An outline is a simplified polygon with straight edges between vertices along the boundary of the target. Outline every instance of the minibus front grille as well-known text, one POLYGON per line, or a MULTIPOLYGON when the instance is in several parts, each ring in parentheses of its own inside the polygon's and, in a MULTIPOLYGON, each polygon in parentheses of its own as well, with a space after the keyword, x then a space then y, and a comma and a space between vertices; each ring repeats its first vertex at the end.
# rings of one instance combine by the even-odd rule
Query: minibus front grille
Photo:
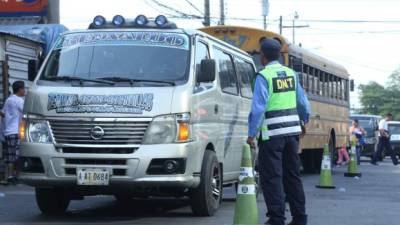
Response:
POLYGON ((138 145, 142 143, 146 131, 149 125, 150 121, 118 120, 106 120, 102 121, 96 120, 81 120, 77 119, 73 120, 69 119, 64 120, 60 119, 51 119, 49 123, 55 143, 58 144, 91 145, 138 145))

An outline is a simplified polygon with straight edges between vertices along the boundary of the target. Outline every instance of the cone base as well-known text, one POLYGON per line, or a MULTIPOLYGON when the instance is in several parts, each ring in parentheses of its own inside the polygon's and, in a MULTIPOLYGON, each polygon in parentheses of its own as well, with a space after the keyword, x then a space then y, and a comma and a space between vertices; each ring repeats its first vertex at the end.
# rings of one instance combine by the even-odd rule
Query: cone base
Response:
POLYGON ((336 187, 335 186, 325 185, 317 185, 314 187, 324 189, 335 189, 336 187))
POLYGON ((347 177, 357 177, 355 176, 360 177, 363 175, 360 173, 344 173, 344 176, 347 177))

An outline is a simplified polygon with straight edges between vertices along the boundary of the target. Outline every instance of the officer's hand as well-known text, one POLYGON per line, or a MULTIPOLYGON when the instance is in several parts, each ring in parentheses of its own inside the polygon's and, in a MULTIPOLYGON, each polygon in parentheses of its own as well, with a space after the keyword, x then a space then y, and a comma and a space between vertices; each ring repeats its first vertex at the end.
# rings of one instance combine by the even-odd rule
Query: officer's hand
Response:
POLYGON ((301 132, 300 138, 303 138, 305 136, 306 132, 306 127, 303 125, 301 125, 301 129, 302 133, 301 132))
POLYGON ((248 143, 253 150, 254 148, 255 150, 256 146, 254 142, 254 138, 252 137, 248 137, 247 140, 247 145, 248 143))

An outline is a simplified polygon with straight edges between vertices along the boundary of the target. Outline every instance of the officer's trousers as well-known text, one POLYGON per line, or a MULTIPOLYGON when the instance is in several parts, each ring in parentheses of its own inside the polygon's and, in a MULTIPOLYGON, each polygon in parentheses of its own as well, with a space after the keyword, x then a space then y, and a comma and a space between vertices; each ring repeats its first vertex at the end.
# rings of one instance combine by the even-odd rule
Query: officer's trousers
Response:
POLYGON ((299 146, 299 136, 292 136, 288 137, 281 137, 275 138, 259 143, 259 159, 258 168, 260 175, 260 179, 263 192, 268 211, 267 214, 269 221, 272 225, 285 225, 285 196, 289 203, 290 209, 293 219, 295 225, 306 225, 307 221, 307 216, 305 212, 305 196, 302 182, 300 178, 300 159, 298 154, 299 146))

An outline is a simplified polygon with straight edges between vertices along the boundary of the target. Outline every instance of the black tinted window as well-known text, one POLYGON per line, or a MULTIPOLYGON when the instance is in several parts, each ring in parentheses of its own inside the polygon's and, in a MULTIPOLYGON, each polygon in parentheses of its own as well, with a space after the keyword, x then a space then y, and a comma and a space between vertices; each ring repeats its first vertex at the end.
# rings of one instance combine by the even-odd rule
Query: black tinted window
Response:
POLYGON ((251 64, 240 59, 236 59, 235 61, 236 69, 238 76, 239 80, 239 84, 242 96, 248 98, 252 98, 253 94, 252 93, 251 85, 255 72, 253 67, 252 64, 251 64))
POLYGON ((215 49, 215 59, 218 63, 219 78, 222 91, 228 93, 238 95, 237 78, 235 72, 233 63, 230 55, 227 54, 218 49, 215 49))
POLYGON ((199 76, 201 64, 201 61, 204 59, 208 59, 209 57, 208 49, 207 45, 201 42, 198 42, 196 45, 195 55, 196 71, 196 77, 199 76))

